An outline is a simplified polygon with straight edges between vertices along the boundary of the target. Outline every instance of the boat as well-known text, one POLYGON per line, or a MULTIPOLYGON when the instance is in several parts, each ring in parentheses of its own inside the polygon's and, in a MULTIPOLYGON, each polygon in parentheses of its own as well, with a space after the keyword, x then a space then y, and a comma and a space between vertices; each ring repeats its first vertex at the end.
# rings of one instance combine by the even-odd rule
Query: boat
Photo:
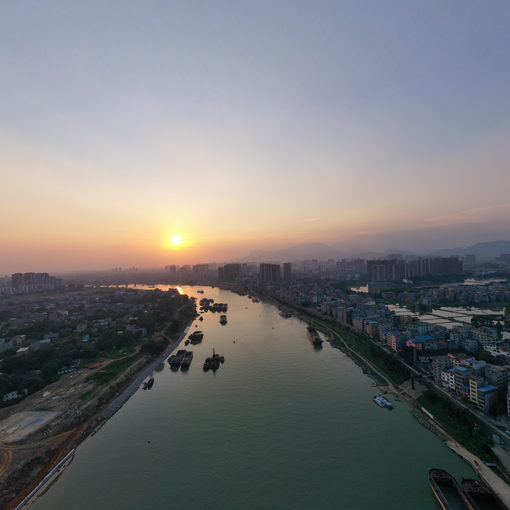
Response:
POLYGON ((202 321, 204 320, 202 315, 201 317, 200 315, 199 320, 202 321))
POLYGON ((144 382, 143 390, 151 389, 154 383, 154 378, 152 377, 146 382, 144 382))
POLYGON ((213 348, 213 356, 211 357, 206 358, 203 365, 203 370, 206 371, 210 370, 215 371, 220 367, 220 364, 224 363, 224 356, 221 356, 215 352, 213 348))
POLYGON ((391 402, 381 395, 378 395, 373 398, 374 402, 381 407, 389 409, 393 409, 393 404, 392 406, 391 402))
POLYGON ((225 315, 221 315, 220 318, 220 324, 224 325, 227 324, 227 316, 225 315))
POLYGON ((317 331, 313 326, 309 325, 307 327, 307 331, 309 335, 309 337, 313 345, 317 348, 321 348, 322 346, 323 341, 320 337, 318 332, 317 331))
POLYGON ((472 505, 477 510, 508 510, 508 508, 494 492, 492 489, 480 481, 472 479, 462 479, 461 486, 463 491, 472 505))
POLYGON ((193 358, 193 352, 191 351, 186 351, 183 357, 181 364, 181 370, 187 370, 189 367, 193 358))
POLYGON ((202 331, 198 330, 195 330, 191 335, 190 334, 188 338, 191 343, 194 344, 200 343, 202 340, 204 335, 202 331))
POLYGON ((433 492, 440 505, 443 510, 476 510, 476 508, 471 504, 466 495, 456 481, 454 477, 444 470, 434 468, 429 470, 429 481, 433 492))
POLYGON ((197 293, 202 294, 204 294, 204 290, 197 290, 197 293))
POLYGON ((181 364, 185 354, 188 351, 184 350, 179 350, 176 355, 171 356, 168 360, 169 363, 171 368, 179 368, 181 364))

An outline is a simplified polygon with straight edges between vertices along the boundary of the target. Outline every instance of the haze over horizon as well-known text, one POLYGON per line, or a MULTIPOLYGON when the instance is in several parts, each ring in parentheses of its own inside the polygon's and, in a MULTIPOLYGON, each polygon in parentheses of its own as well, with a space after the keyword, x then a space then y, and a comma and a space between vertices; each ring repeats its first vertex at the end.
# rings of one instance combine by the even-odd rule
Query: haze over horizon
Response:
POLYGON ((265 2, 98 2, 31 1, 4 3, 0 23, 0 61, 4 70, 0 88, 0 161, 2 176, 0 272, 85 270, 134 265, 148 267, 244 258, 253 250, 277 250, 303 243, 324 243, 340 249, 379 251, 403 250, 419 253, 510 238, 509 162, 510 148, 510 67, 508 63, 510 8, 509 2, 377 1, 265 2))

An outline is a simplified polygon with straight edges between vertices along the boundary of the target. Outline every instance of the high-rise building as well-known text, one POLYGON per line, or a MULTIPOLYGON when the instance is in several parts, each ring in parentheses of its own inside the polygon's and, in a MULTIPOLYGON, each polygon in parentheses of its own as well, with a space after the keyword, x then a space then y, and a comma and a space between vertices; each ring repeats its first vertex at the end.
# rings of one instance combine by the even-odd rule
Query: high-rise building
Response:
POLYGON ((289 281, 291 280, 292 276, 292 264, 289 262, 283 264, 283 276, 284 280, 289 281))
POLYGON ((218 280, 228 282, 235 281, 241 274, 242 265, 239 263, 230 263, 218 268, 218 280))
POLYGON ((280 280, 280 265, 278 264, 261 263, 259 267, 260 267, 260 272, 259 274, 262 281, 272 282, 276 282, 280 280))

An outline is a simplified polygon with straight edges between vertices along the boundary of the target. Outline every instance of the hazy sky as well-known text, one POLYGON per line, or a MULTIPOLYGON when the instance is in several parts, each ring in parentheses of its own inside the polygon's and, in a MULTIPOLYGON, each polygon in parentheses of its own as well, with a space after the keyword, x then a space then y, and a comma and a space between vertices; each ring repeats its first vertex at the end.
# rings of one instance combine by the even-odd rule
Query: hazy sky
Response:
POLYGON ((0 201, 1 250, 0 272, 92 268, 107 268, 120 265, 155 266, 176 263, 234 259, 255 249, 282 248, 296 243, 321 241, 337 246, 426 250, 510 237, 510 4, 507 0, 241 1, 19 1, 0 3, 0 159, 2 197, 0 201), (164 245, 171 235, 182 235, 186 245, 175 251, 164 245))

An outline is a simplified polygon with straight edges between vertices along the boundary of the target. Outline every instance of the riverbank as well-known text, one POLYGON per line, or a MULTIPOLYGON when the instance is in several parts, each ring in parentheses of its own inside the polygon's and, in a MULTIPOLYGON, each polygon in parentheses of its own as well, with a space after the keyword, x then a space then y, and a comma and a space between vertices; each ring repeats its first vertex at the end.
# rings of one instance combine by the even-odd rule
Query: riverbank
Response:
POLYGON ((288 303, 280 301, 269 296, 258 295, 259 298, 272 305, 288 307, 294 311, 297 317, 306 322, 310 322, 319 330, 328 336, 331 345, 342 350, 347 355, 362 369, 364 373, 380 384, 382 379, 390 392, 399 398, 400 402, 408 407, 410 411, 420 424, 433 432, 475 469, 481 479, 490 485, 510 507, 509 485, 490 468, 476 455, 460 444, 442 428, 432 415, 428 416, 418 403, 416 396, 405 390, 400 385, 392 383, 386 375, 382 373, 371 361, 358 352, 352 349, 339 332, 327 323, 327 319, 322 319, 299 309, 299 308, 288 303))
POLYGON ((27 484, 17 494, 15 498, 6 504, 5 510, 20 510, 34 504, 41 495, 46 492, 71 462, 79 445, 89 437, 94 435, 129 399, 140 387, 143 381, 153 373, 158 366, 165 362, 166 358, 174 351, 187 334, 195 319, 192 319, 179 336, 165 351, 138 372, 133 380, 118 394, 112 398, 102 410, 86 420, 81 425, 81 430, 79 434, 73 434, 73 438, 65 442, 64 446, 60 448, 58 458, 54 457, 51 463, 39 471, 36 477, 27 484))

